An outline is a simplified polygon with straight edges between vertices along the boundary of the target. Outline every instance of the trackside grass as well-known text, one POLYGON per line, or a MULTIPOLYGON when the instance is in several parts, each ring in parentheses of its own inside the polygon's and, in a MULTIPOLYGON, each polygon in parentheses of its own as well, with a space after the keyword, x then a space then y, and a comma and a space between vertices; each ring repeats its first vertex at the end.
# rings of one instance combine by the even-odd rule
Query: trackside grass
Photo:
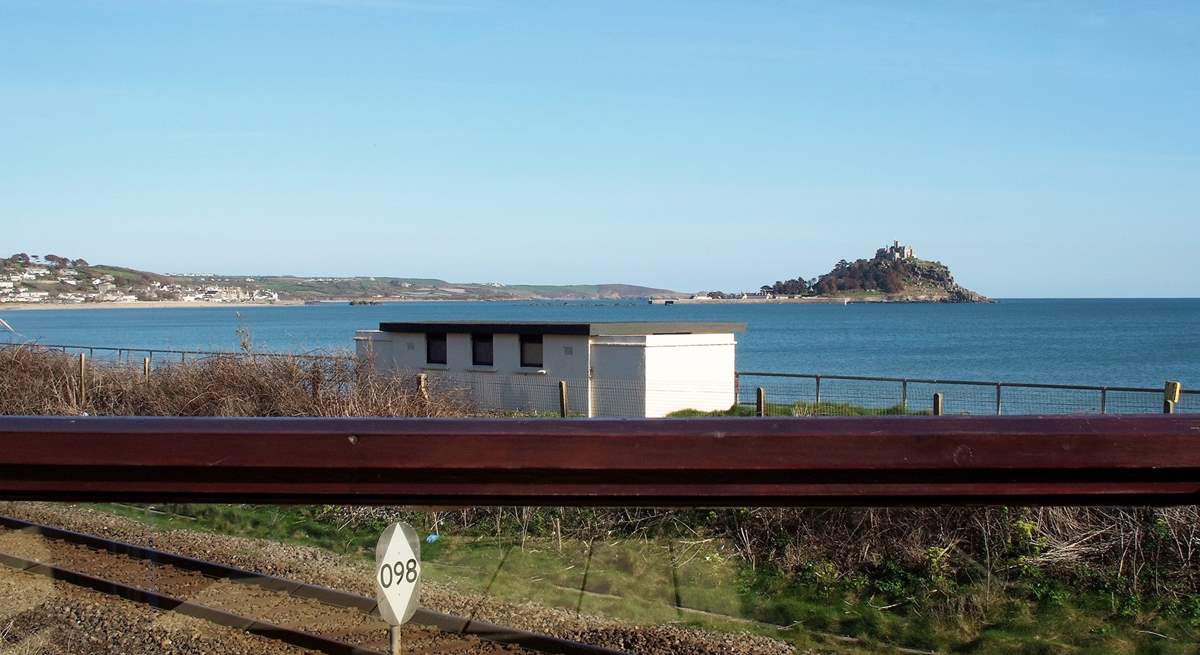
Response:
MULTIPOLYGON (((900 405, 876 408, 846 403, 831 403, 827 402, 815 403, 799 401, 790 404, 778 403, 768 403, 765 411, 768 416, 779 417, 845 416, 850 417, 875 416, 912 416, 929 415, 930 411, 919 411, 909 410, 900 405)), ((668 415, 674 418, 719 417, 749 417, 756 416, 756 407, 752 405, 738 404, 726 410, 706 411, 691 409, 676 410, 668 415)))
POLYGON ((839 652, 890 652, 892 646, 937 652, 999 653, 1193 653, 1200 637, 1200 603, 1193 597, 1178 604, 1135 598, 1102 578, 1056 579, 1034 573, 1004 577, 986 575, 951 577, 938 560, 948 553, 930 552, 932 570, 912 570, 889 561, 857 571, 841 571, 833 561, 810 561, 798 574, 773 565, 750 566, 730 539, 692 534, 691 530, 587 539, 519 533, 520 510, 509 510, 497 533, 482 521, 471 528, 434 514, 377 510, 347 515, 338 508, 210 505, 162 505, 158 514, 132 507, 106 505, 107 510, 164 528, 198 529, 323 547, 349 556, 371 559, 376 537, 389 520, 404 518, 429 535, 440 521, 437 540, 422 546, 427 578, 462 591, 481 593, 515 603, 528 602, 611 617, 639 624, 680 623, 709 629, 755 633, 782 639, 801 647, 818 647, 839 652))

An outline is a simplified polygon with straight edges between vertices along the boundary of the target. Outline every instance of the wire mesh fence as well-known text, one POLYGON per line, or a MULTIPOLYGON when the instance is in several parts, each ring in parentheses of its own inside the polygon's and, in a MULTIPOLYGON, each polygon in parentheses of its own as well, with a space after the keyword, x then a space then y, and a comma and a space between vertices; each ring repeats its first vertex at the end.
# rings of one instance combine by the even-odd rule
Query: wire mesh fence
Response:
MULTIPOLYGON (((1164 389, 975 381, 753 372, 738 372, 738 409, 743 413, 760 411, 769 416, 933 415, 935 394, 940 396, 942 415, 1128 414, 1163 413, 1164 389), (758 400, 761 388, 763 400, 758 400)), ((1173 410, 1177 413, 1200 413, 1200 391, 1183 390, 1173 410)))

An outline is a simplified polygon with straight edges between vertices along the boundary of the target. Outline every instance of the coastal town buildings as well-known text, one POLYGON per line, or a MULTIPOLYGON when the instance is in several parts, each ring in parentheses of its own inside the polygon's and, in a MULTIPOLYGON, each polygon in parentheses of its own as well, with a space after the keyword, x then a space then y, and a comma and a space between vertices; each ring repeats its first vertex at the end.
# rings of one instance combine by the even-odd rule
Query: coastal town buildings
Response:
POLYGON ((218 285, 201 283, 183 284, 162 281, 138 272, 108 267, 91 267, 82 260, 73 260, 52 255, 42 256, 21 254, 0 259, 0 303, 80 303, 131 302, 161 300, 208 302, 274 302, 279 300, 279 294, 272 290, 234 284, 218 285))

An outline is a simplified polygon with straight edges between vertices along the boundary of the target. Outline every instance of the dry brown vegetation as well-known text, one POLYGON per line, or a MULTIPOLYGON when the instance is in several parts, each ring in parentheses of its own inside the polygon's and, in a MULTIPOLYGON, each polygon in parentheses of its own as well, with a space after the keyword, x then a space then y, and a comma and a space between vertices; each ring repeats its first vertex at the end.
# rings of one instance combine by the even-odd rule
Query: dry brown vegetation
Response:
POLYGON ((428 399, 421 394, 412 378, 373 375, 368 366, 349 358, 321 358, 258 356, 221 356, 155 367, 146 377, 140 361, 135 365, 89 362, 85 368, 81 399, 79 356, 33 347, 0 347, 0 414, 17 415, 170 416, 362 416, 417 417, 461 416, 470 409, 452 397, 428 399))
MULTIPOLYGON (((1200 594, 1200 509, 1191 506, 1174 508, 915 508, 753 509, 704 511, 487 508, 441 514, 437 519, 467 529, 525 534, 568 534, 585 540, 669 533, 707 534, 727 537, 750 565, 768 564, 822 582, 836 583, 896 565, 921 575, 936 588, 940 580, 984 584, 1020 576, 1080 580, 1127 593, 1182 599, 1200 594)), ((477 414, 467 404, 450 397, 424 398, 413 379, 379 376, 353 360, 233 356, 158 367, 145 378, 140 367, 100 364, 88 366, 85 398, 79 398, 79 362, 75 356, 28 347, 0 348, 0 415, 293 416, 459 416, 477 414)), ((386 509, 343 508, 337 521, 378 520, 386 509)))

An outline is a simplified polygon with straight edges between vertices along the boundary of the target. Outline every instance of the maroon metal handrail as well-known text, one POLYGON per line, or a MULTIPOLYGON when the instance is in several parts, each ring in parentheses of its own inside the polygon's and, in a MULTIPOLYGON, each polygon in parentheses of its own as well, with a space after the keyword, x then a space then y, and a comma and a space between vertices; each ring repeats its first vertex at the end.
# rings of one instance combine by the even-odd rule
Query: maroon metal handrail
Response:
POLYGON ((1098 417, 873 417, 869 418, 578 420, 522 419, 217 418, 0 417, 0 498, 13 499, 451 505, 644 505, 681 506, 994 503, 1021 504, 1200 503, 1200 417, 1143 415, 1098 417))

